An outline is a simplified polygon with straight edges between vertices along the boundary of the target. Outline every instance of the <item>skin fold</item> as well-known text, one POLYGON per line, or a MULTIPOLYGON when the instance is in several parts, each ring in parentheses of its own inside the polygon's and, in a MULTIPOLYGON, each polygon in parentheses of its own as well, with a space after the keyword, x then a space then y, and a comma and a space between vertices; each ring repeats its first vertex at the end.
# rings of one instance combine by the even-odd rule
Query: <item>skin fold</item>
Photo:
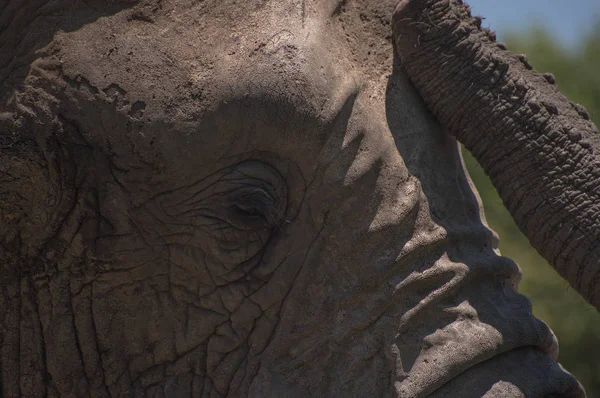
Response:
POLYGON ((496 235, 487 227, 479 200, 465 172, 455 138, 443 131, 393 53, 392 18, 395 2, 306 0, 273 1, 251 0, 104 2, 92 0, 70 7, 36 1, 12 20, 5 15, 23 3, 11 1, 0 13, 1 38, 12 62, 2 64, 3 93, 0 108, 0 329, 0 389, 5 397, 585 397, 581 385, 557 363, 558 343, 546 324, 532 316, 530 300, 516 292, 521 273, 516 263, 499 255, 496 235))

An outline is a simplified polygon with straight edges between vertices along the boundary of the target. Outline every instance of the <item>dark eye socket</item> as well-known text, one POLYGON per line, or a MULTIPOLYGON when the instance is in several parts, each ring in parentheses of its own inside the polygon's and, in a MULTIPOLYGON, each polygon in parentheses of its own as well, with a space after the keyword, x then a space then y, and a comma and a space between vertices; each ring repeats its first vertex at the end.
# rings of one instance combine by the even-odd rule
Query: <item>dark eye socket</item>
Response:
POLYGON ((264 219, 265 217, 264 210, 252 204, 240 203, 235 203, 230 207, 240 215, 248 218, 257 219, 264 219))
POLYGON ((266 191, 263 189, 257 188, 244 192, 237 197, 230 206, 230 207, 237 215, 250 220, 262 220, 269 221, 269 215, 274 209, 274 198, 266 191))

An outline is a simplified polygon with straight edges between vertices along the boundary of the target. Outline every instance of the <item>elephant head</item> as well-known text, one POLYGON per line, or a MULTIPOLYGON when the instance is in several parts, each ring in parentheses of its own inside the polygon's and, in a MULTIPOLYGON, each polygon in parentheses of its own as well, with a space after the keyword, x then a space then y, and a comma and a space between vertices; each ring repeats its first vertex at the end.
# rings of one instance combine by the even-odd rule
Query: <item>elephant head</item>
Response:
MULTIPOLYGON (((557 342, 547 325, 532 316, 530 301, 516 292, 520 276, 519 266, 497 252, 497 239, 485 224, 480 203, 465 173, 455 138, 443 132, 392 52, 392 2, 317 0, 236 0, 110 2, 90 0, 73 5, 37 0, 24 5, 16 0, 0 11, 4 54, 0 136, 0 303, 1 385, 3 397, 214 397, 459 396, 464 397, 585 396, 579 383, 556 362, 557 342)), ((470 103, 440 111, 412 60, 421 56, 396 39, 400 56, 436 115, 459 140, 462 134, 444 117, 460 111, 468 115, 470 103)), ((405 11, 419 23, 418 6, 402 4, 396 26, 403 27, 405 11)), ((422 71, 434 83, 441 70, 431 60, 422 71)), ((489 105, 481 119, 500 112, 489 105)), ((460 82, 448 79, 445 93, 460 82)), ((526 75, 526 85, 540 80, 526 75)))

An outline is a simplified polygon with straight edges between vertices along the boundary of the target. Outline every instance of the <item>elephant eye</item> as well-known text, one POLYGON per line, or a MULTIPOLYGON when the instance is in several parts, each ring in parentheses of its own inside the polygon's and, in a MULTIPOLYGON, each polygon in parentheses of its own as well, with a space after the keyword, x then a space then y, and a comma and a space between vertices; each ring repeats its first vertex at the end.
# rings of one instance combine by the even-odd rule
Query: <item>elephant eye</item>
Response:
POLYGON ((242 216, 254 219, 263 218, 264 218, 264 215, 262 209, 260 209, 251 205, 241 204, 235 204, 231 207, 236 211, 242 216))
POLYGON ((262 221, 268 224, 276 218, 275 200, 266 190, 259 188, 255 188, 248 190, 246 190, 236 197, 230 207, 236 217, 245 219, 251 222, 257 222, 262 221))

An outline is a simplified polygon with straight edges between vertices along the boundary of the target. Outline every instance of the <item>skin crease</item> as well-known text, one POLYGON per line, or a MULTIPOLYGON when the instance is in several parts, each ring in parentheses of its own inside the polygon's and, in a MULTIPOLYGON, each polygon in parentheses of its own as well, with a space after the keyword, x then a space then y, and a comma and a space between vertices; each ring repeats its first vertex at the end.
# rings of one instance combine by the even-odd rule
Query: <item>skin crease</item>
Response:
POLYGON ((4 397, 187 397, 388 397, 457 396, 466 397, 585 396, 579 383, 555 362, 558 346, 550 330, 532 315, 529 300, 515 292, 520 276, 517 264, 497 254, 497 237, 486 227, 480 204, 463 169, 455 139, 443 133, 393 57, 389 36, 393 4, 364 1, 206 2, 163 2, 122 6, 73 30, 56 33, 24 75, 8 74, 15 90, 2 106, 2 159, 13 164, 12 180, 1 181, 2 208, 18 201, 20 214, 3 211, 0 259, 6 279, 2 279, 1 389, 4 397))

